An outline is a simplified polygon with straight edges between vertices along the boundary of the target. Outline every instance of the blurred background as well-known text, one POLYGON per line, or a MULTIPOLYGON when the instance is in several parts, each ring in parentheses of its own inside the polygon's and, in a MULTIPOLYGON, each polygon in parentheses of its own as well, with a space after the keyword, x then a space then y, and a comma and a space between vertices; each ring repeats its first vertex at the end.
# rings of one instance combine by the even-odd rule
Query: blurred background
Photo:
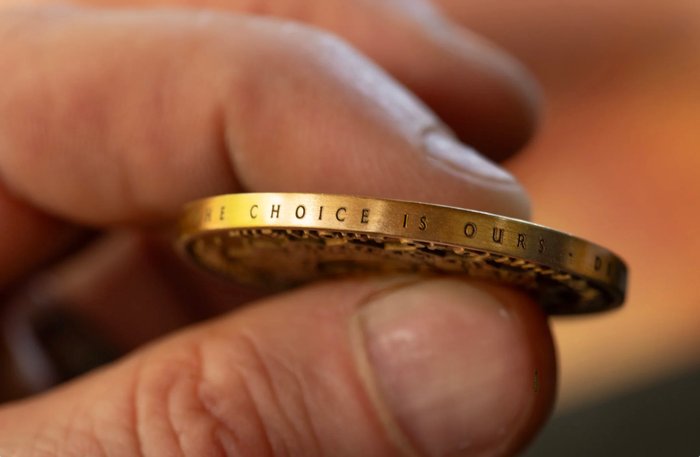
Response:
POLYGON ((471 29, 493 40, 526 63, 542 84, 546 102, 542 129, 527 150, 507 163, 534 197, 534 221, 571 232, 612 248, 628 262, 631 271, 629 298, 623 310, 585 318, 553 320, 558 345, 561 379, 559 404, 553 421, 528 452, 527 456, 627 455, 700 455, 700 290, 698 286, 700 249, 700 1, 562 0, 498 1, 472 0, 467 8, 462 0, 440 0, 441 5, 471 29))

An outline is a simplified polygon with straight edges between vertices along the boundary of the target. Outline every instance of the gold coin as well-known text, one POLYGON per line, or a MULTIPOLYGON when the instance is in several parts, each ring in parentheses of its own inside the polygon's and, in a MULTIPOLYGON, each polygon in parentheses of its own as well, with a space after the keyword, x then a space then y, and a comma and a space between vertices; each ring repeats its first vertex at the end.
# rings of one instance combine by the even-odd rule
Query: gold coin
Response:
POLYGON ((244 193, 211 197, 187 204, 180 222, 179 249, 199 266, 241 282, 272 288, 289 287, 323 277, 363 273, 439 273, 460 274, 498 281, 530 291, 549 314, 569 314, 593 312, 617 307, 623 303, 626 289, 627 268, 622 260, 607 249, 568 234, 525 221, 482 212, 425 203, 340 195, 297 193, 244 193))

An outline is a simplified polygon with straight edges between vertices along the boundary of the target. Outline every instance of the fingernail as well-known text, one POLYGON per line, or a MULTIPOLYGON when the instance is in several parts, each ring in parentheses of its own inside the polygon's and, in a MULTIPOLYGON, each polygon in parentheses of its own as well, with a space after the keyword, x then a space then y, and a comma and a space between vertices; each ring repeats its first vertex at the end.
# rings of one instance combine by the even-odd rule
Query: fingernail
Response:
POLYGON ((424 149, 429 162, 438 169, 458 177, 464 185, 464 191, 478 193, 479 198, 475 200, 481 203, 482 207, 473 207, 472 209, 488 211, 508 216, 528 220, 530 213, 530 203, 528 195, 518 181, 504 169, 480 155, 477 151, 459 142, 448 132, 437 129, 427 130, 423 135, 424 149))
POLYGON ((504 169, 480 155, 477 151, 461 143, 449 133, 436 129, 425 132, 423 139, 426 154, 433 164, 449 172, 472 180, 485 181, 492 183, 516 184, 515 178, 504 169))
POLYGON ((369 367, 370 390, 376 393, 378 407, 386 409, 389 422, 396 425, 407 442, 421 454, 431 456, 488 455, 507 448, 528 420, 533 405, 532 374, 533 359, 517 319, 495 297, 463 281, 443 279, 422 282, 380 295, 360 310, 358 321, 364 336, 363 355, 369 367))

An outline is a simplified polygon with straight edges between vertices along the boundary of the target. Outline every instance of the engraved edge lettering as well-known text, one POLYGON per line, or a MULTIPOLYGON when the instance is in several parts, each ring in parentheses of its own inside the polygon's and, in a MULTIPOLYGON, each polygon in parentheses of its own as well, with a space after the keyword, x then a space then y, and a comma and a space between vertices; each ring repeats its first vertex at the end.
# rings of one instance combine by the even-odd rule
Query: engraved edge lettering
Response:
POLYGON ((361 218, 360 222, 363 224, 368 224, 369 220, 369 215, 370 209, 368 208, 363 208, 361 214, 361 218))
MULTIPOLYGON (((409 229, 409 215, 422 205, 431 206, 427 204, 367 198, 362 199, 366 207, 355 203, 357 197, 314 194, 235 194, 200 200, 196 210, 199 215, 194 212, 181 219, 182 234, 181 238, 186 244, 204 234, 207 226, 214 230, 222 230, 221 222, 225 221, 227 231, 247 219, 240 219, 248 209, 247 220, 258 219, 260 204, 253 202, 256 196, 264 197, 273 196, 279 202, 270 205, 270 219, 280 219, 279 224, 283 226, 296 219, 304 219, 309 211, 307 204, 301 204, 298 199, 316 199, 318 210, 318 220, 323 221, 324 204, 318 204, 327 200, 336 208, 335 217, 338 222, 353 221, 347 229, 361 231, 358 224, 368 224, 375 208, 374 201, 383 202, 376 220, 372 218, 372 230, 391 230, 387 220, 381 219, 392 213, 392 204, 397 210, 403 206, 414 209, 400 213, 403 217, 402 228, 417 234, 417 230, 424 233, 419 236, 438 241, 441 236, 451 236, 441 228, 461 212, 470 212, 456 208, 437 209, 439 216, 430 227, 425 214, 416 217, 416 221, 409 229), (280 206, 290 204, 295 210, 293 214, 283 215, 280 206), (218 224, 212 221, 212 213, 215 209, 218 213, 218 224), (237 215, 238 208, 243 209, 243 214, 237 215)), ((589 254, 588 242, 554 230, 533 225, 525 221, 511 220, 506 217, 496 216, 499 225, 491 225, 491 241, 493 245, 494 265, 504 262, 511 256, 518 256, 515 250, 525 251, 521 256, 546 265, 553 261, 571 272, 549 272, 553 279, 579 278, 588 281, 595 280, 591 285, 595 285, 610 294, 608 299, 618 304, 623 301, 627 274, 624 262, 613 254, 595 245, 594 250, 601 253, 589 254), (578 258, 591 259, 582 263, 578 258), (524 232, 516 229, 525 228, 524 232)), ((485 240, 477 237, 479 222, 467 220, 462 227, 460 236, 484 247, 487 251, 491 250, 485 240)), ((495 216, 482 213, 477 219, 487 221, 495 216)), ((400 241, 407 247, 413 246, 413 242, 409 239, 400 241)), ((546 267, 533 266, 534 271, 549 271, 546 267)), ((431 257, 424 257, 423 261, 432 263, 431 257)), ((418 252, 413 248, 408 251, 403 248, 401 252, 418 252)), ((354 236, 350 239, 374 239, 354 236)), ((457 254, 463 248, 454 248, 457 254)))

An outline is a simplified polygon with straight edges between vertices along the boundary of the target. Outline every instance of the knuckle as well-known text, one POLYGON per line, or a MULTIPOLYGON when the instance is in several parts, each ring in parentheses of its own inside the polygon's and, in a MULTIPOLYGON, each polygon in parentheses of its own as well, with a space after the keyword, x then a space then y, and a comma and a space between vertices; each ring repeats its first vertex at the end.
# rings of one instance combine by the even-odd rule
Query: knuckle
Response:
POLYGON ((132 434, 134 443, 144 457, 162 455, 233 455, 224 446, 221 425, 216 416, 209 413, 207 406, 201 403, 198 390, 203 381, 201 354, 197 345, 180 346, 178 351, 165 354, 146 354, 134 372, 133 391, 130 396, 132 403, 132 434))
POLYGON ((173 354, 141 364, 134 383, 133 407, 134 411, 133 435, 136 446, 144 457, 162 455, 207 455, 234 456, 319 455, 319 445, 309 419, 295 371, 269 358, 251 338, 238 335, 225 337, 220 341, 210 339, 193 342, 173 354))

